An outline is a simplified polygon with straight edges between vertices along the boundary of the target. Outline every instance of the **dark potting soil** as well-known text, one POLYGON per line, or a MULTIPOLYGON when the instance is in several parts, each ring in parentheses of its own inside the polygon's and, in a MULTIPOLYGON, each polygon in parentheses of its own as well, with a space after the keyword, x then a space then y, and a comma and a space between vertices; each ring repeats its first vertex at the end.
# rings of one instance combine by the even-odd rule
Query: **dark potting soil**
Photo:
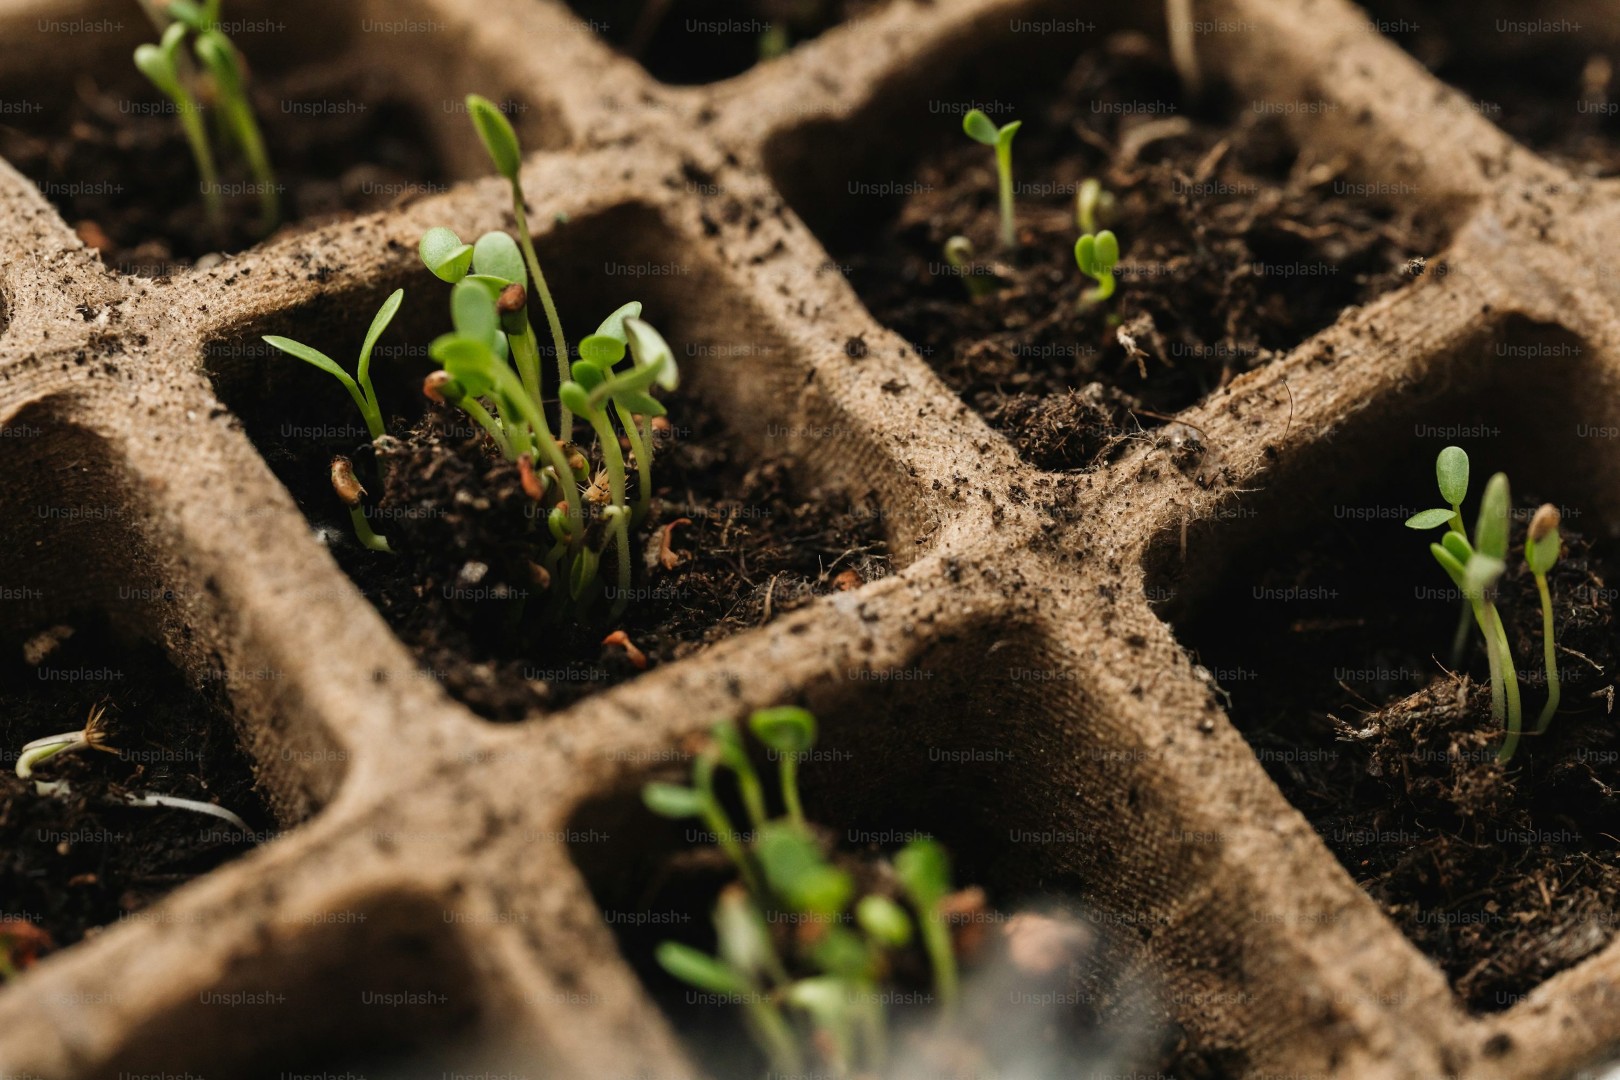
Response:
MULTIPOLYGON (((218 160, 225 207, 226 231, 217 233, 207 220, 195 164, 172 107, 132 74, 130 78, 82 77, 71 100, 14 125, 0 124, 0 156, 37 184, 88 246, 99 249, 108 266, 123 272, 156 278, 185 270, 205 253, 238 251, 265 239, 257 230, 260 202, 250 173, 235 157, 218 160)), ((409 107, 350 88, 309 98, 271 84, 252 87, 257 114, 280 191, 283 228, 309 225, 347 213, 381 209, 416 195, 442 190, 443 172, 421 122, 409 107)))
MULTIPOLYGON (((552 543, 543 517, 522 489, 519 473, 463 415, 435 406, 416 423, 396 429, 400 444, 383 457, 386 481, 374 487, 376 463, 367 452, 355 454, 357 473, 374 494, 373 523, 400 554, 390 558, 361 548, 327 480, 331 449, 314 442, 272 449, 271 456, 307 514, 321 526, 339 562, 431 674, 462 702, 489 719, 510 721, 567 704, 640 673, 624 647, 603 642, 609 632, 623 630, 651 669, 807 604, 814 597, 884 576, 889 562, 877 513, 836 496, 794 488, 792 461, 740 456, 716 419, 695 396, 675 394, 668 403, 670 426, 658 439, 653 474, 656 489, 653 514, 632 540, 633 594, 624 616, 610 622, 601 603, 587 625, 549 619, 531 566, 552 543), (670 568, 659 559, 661 541, 672 523, 670 568)), ((603 582, 615 579, 611 553, 603 561, 603 582)))
POLYGON ((172 889, 247 851, 263 834, 247 837, 225 821, 178 809, 130 807, 115 801, 119 793, 135 791, 208 801, 238 813, 255 831, 271 828, 271 817, 254 785, 251 767, 239 747, 227 708, 187 685, 155 645, 124 641, 96 617, 48 628, 25 643, 12 642, 0 655, 0 740, 6 766, 0 773, 0 929, 0 939, 21 920, 48 934, 53 947, 64 947, 121 918, 131 917, 172 889), (43 796, 13 773, 18 751, 28 741, 82 727, 93 708, 106 708, 107 742, 120 752, 78 751, 37 766, 35 778, 71 781, 68 798, 43 796))
POLYGON ((1366 5, 1380 27, 1436 76, 1469 95, 1477 112, 1523 144, 1587 177, 1620 175, 1620 85, 1614 68, 1620 55, 1595 24, 1582 27, 1572 20, 1538 18, 1536 9, 1498 0, 1450 0, 1416 3, 1373 2, 1366 5), (1549 24, 1543 32, 1510 29, 1538 22, 1549 24))
POLYGON ((740 74, 771 55, 810 39, 847 20, 872 13, 884 0, 570 0, 572 7, 597 32, 629 56, 641 62, 656 79, 671 84, 705 84, 740 74))
POLYGON ((1082 54, 1050 104, 1022 116, 992 116, 996 123, 1024 121, 1012 144, 1020 241, 1014 251, 998 251, 997 183, 991 149, 970 141, 955 124, 948 147, 925 160, 912 179, 916 187, 871 247, 839 254, 872 314, 907 338, 955 391, 1009 436, 1025 459, 1046 469, 1085 469, 1144 426, 1175 412, 1332 323, 1342 311, 1412 280, 1411 259, 1436 254, 1441 233, 1404 209, 1335 188, 1347 180, 1333 165, 1300 155, 1280 123, 1248 103, 1213 99, 1190 108, 1161 46, 1139 34, 1123 33, 1082 54), (1080 293, 1094 285, 1075 266, 1076 190, 1092 176, 1117 198, 1116 209, 1102 224, 1119 236, 1118 290, 1110 301, 1078 311, 1080 293), (974 300, 941 252, 952 235, 968 236, 979 254, 974 273, 991 275, 999 288, 974 300), (1133 358, 1122 339, 1128 335, 1142 354, 1133 358))
MULTIPOLYGON (((1461 601, 1423 545, 1392 540, 1397 523, 1344 523, 1321 542, 1274 549, 1270 566, 1234 578, 1209 606, 1205 624, 1188 632, 1218 683, 1230 692, 1232 716, 1288 799, 1305 814, 1340 861, 1414 943, 1442 967, 1460 999, 1480 1013, 1506 1009, 1545 979, 1594 953, 1611 939, 1620 911, 1620 724, 1612 713, 1617 644, 1611 582, 1618 580, 1613 543, 1587 541, 1565 510, 1564 555, 1549 575, 1563 702, 1545 735, 1526 734, 1506 767, 1494 762, 1504 731, 1491 717, 1485 650, 1472 629, 1462 665, 1446 671, 1461 601)), ((1527 733, 1546 701, 1541 614, 1535 585, 1519 554, 1534 501, 1518 503, 1511 559, 1498 601, 1519 675, 1527 733)))

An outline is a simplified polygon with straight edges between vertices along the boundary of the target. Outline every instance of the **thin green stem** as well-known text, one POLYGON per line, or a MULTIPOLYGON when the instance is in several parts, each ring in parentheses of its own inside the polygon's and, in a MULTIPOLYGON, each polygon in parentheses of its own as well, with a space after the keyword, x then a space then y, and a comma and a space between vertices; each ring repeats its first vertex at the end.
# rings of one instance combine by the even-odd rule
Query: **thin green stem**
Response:
POLYGON ((747 996, 749 1018, 755 1029, 756 1039, 772 1063, 772 1071, 779 1076, 797 1075, 803 1071, 804 1061, 791 1026, 778 1007, 761 992, 752 989, 747 996))
POLYGON ((226 104, 232 133, 246 160, 258 190, 261 213, 261 231, 267 233, 275 227, 280 217, 279 192, 262 135, 251 106, 244 96, 232 95, 226 104))
POLYGON ((1001 246, 1010 249, 1016 245, 1016 228, 1014 212, 1014 196, 1011 151, 1011 141, 999 141, 995 148, 995 154, 999 185, 1000 217, 1001 221, 1000 232, 1001 246))
POLYGON ((357 537, 363 546, 370 550, 392 554, 393 552, 387 540, 373 531, 365 514, 363 507, 357 505, 350 508, 351 519, 357 537))
POLYGON ((633 422, 634 418, 630 415, 615 400, 612 407, 630 442, 636 466, 638 485, 637 497, 632 524, 639 525, 650 512, 652 452, 650 439, 646 437, 650 432, 644 432, 633 422))
POLYGON ((923 914, 920 927, 924 945, 934 972, 935 985, 942 1011, 949 1013, 954 1010, 957 997, 957 973, 950 931, 936 905, 923 914))
MULTIPOLYGON (((542 408, 528 397, 516 375, 503 365, 496 368, 497 380, 504 395, 513 402, 534 431, 542 453, 564 483, 573 475, 560 445, 552 434, 542 408)), ((584 527, 581 500, 577 491, 570 492, 565 487, 562 494, 566 496, 567 512, 570 524, 570 549, 583 540, 584 527)))
POLYGON ((1503 683, 1501 657, 1486 608, 1481 600, 1470 598, 1471 609, 1486 646, 1490 677, 1493 722, 1504 725, 1506 721, 1505 691, 1503 683))
POLYGON ((1522 712, 1517 673, 1500 615, 1493 603, 1486 603, 1486 609, 1492 633, 1500 654, 1500 669, 1506 688, 1506 737, 1497 757, 1497 762, 1505 764, 1513 755, 1518 743, 1522 725, 1522 712))
POLYGON ((797 780, 798 768, 798 754, 788 751, 782 753, 780 768, 780 779, 784 803, 792 823, 802 831, 807 827, 802 808, 797 780))
POLYGON ((518 453, 513 446, 502 424, 475 398, 468 396, 461 399, 460 407, 491 436, 506 458, 513 460, 517 459, 518 453))
POLYGON ((543 404, 541 384, 541 362, 537 344, 532 328, 525 317, 522 331, 518 334, 507 333, 508 341, 511 346, 512 357, 523 385, 537 404, 543 404))
POLYGON ((630 521, 630 513, 626 508, 621 514, 616 524, 616 533, 615 537, 617 566, 616 571, 617 595, 610 610, 610 617, 615 619, 622 614, 629 602, 631 583, 631 554, 629 533, 630 521))
POLYGON ((1561 697, 1561 682, 1558 672, 1554 634, 1552 601, 1545 573, 1535 573, 1539 593, 1542 615, 1544 642, 1544 662, 1546 667, 1548 698, 1538 718, 1535 733, 1539 735, 1545 732, 1559 706, 1561 697))
POLYGON ((204 201, 206 215, 211 227, 217 231, 223 227, 224 217, 217 171, 200 106, 192 95, 182 88, 178 88, 178 94, 175 100, 182 128, 199 172, 199 182, 204 201))
MULTIPOLYGON (((569 379, 569 351, 554 301, 537 258, 527 222, 521 185, 515 178, 511 183, 515 219, 519 242, 532 280, 541 299, 553 340, 559 384, 569 379)), ((560 405, 559 430, 564 443, 572 442, 573 418, 571 411, 565 406, 560 405)))

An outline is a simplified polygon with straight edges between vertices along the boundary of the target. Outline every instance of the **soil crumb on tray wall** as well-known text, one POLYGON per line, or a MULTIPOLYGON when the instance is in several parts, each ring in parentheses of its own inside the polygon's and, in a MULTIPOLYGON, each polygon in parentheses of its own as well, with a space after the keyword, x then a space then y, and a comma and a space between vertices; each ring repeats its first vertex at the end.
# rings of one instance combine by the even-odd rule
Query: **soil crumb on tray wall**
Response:
POLYGON ((256 831, 273 827, 225 708, 186 684, 155 645, 123 640, 99 618, 83 618, 44 628, 24 642, 9 641, 0 655, 0 742, 7 765, 0 773, 0 927, 24 923, 46 950, 64 947, 152 903, 177 886, 246 851, 264 835, 246 836, 224 820, 180 809, 127 806, 118 800, 126 792, 160 794, 213 803, 238 814, 256 831), (86 749, 54 758, 36 767, 34 779, 69 781, 68 796, 45 796, 14 774, 18 751, 28 741, 81 728, 93 709, 105 708, 106 741, 117 753, 86 749))
MULTIPOLYGON (((125 273, 156 278, 184 271, 207 253, 239 251, 260 242, 258 187, 235 155, 218 158, 227 227, 219 233, 207 221, 196 165, 171 104, 142 82, 132 67, 127 78, 86 75, 77 82, 72 96, 16 124, 0 123, 0 156, 37 184, 87 246, 99 250, 107 266, 125 273)), ((425 129, 410 107, 377 95, 367 86, 338 87, 315 98, 266 81, 250 89, 280 193, 282 229, 319 223, 349 212, 376 210, 443 189, 444 174, 425 129)))
POLYGON ((991 150, 968 139, 954 122, 941 151, 926 159, 912 178, 914 189, 872 246, 838 253, 873 315, 905 336, 958 393, 1011 438, 1025 459, 1047 469, 1083 469, 1138 430, 1201 399, 1236 375, 1265 362, 1334 322, 1343 310, 1414 280, 1413 259, 1437 254, 1439 229, 1367 194, 1337 164, 1300 155, 1279 118, 1246 101, 1213 99, 1190 109, 1159 43, 1125 32, 1082 54, 1054 99, 1037 109, 990 117, 995 123, 1024 122, 1012 145, 1019 241, 1011 252, 997 246, 997 184, 991 150), (1096 284, 1076 268, 1076 192, 1087 178, 1098 178, 1117 204, 1098 224, 1116 232, 1122 252, 1114 298, 1080 310, 1080 293, 1096 284), (946 240, 965 235, 977 250, 972 272, 995 289, 970 300, 963 277, 942 255, 946 240))

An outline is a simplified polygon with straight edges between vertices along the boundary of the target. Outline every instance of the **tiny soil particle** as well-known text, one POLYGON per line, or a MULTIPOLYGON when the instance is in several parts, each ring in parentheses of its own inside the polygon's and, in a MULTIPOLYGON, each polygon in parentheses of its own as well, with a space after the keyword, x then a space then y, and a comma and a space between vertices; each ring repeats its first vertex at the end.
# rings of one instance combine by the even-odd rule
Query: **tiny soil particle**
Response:
MULTIPOLYGON (((1619 656, 1608 581, 1617 580, 1612 543, 1594 544, 1567 524, 1578 517, 1566 513, 1563 556, 1549 575, 1563 702, 1545 735, 1526 734, 1506 768, 1494 761, 1504 733, 1492 718, 1484 652, 1475 629, 1456 673, 1444 669, 1462 605, 1423 545, 1391 553, 1389 536, 1350 523, 1335 531, 1346 539, 1288 546, 1255 576, 1216 594, 1207 616, 1184 633, 1233 697, 1232 716, 1288 799, 1311 821, 1326 845, 1399 927, 1445 971, 1458 997, 1477 1013, 1508 1009, 1543 980, 1591 955, 1611 940, 1620 908, 1620 725, 1610 711, 1619 656), (1424 590, 1438 598, 1415 605, 1413 589, 1424 590)), ((1527 733, 1546 698, 1540 605, 1533 577, 1515 554, 1497 597, 1522 690, 1527 733)), ((1510 550, 1520 553, 1535 500, 1520 501, 1510 550)))
POLYGON ((226 822, 183 810, 124 806, 115 801, 119 792, 142 791, 215 803, 240 815, 257 831, 271 828, 270 816, 257 790, 221 695, 190 688, 155 646, 122 640, 100 620, 86 618, 7 645, 0 657, 0 743, 8 763, 0 780, 0 919, 24 919, 47 932, 58 948, 76 942, 97 928, 138 911, 179 885, 248 850, 262 835, 246 837, 226 822), (120 752, 81 751, 40 764, 35 778, 70 781, 72 793, 66 798, 42 796, 13 773, 16 753, 27 741, 80 728, 96 706, 106 706, 107 742, 120 752))
MULTIPOLYGON (((41 188, 84 242, 98 249, 109 267, 140 276, 159 277, 184 270, 206 253, 239 250, 257 242, 258 195, 250 174, 233 157, 219 160, 227 223, 226 233, 218 234, 206 220, 194 161, 172 110, 131 68, 126 79, 84 76, 70 99, 12 124, 0 123, 0 155, 41 188)), ((254 83, 252 94, 281 194, 283 223, 311 226, 347 213, 375 210, 442 188, 443 173, 421 123, 409 108, 371 94, 364 84, 328 90, 315 102, 269 79, 254 83), (308 113, 299 107, 328 106, 335 102, 353 103, 353 109, 308 113)))
POLYGON ((655 78, 671 84, 703 84, 740 74, 782 47, 790 47, 810 39, 840 23, 873 12, 883 0, 616 0, 569 0, 573 9, 607 40, 644 65, 655 78))
POLYGON ((1144 426, 1175 412, 1334 322, 1342 311, 1412 280, 1406 268, 1411 257, 1434 254, 1441 238, 1437 227, 1361 194, 1336 195, 1339 167, 1300 153, 1278 119, 1217 100, 1192 112, 1181 105, 1178 81, 1160 46, 1139 34, 1117 34, 1082 55, 1049 105, 1015 118, 1025 121, 1013 145, 1019 243, 1011 253, 997 249, 997 185, 991 152, 957 132, 916 171, 913 192, 870 248, 836 253, 873 315, 905 336, 960 395, 1008 435, 1025 459, 1050 469, 1083 469, 1144 426), (1077 307, 1082 290, 1094 285, 1075 266, 1076 192, 1081 181, 1095 177, 1118 201, 1101 226, 1115 230, 1122 248, 1115 298, 1083 310, 1077 307), (967 236, 977 251, 974 273, 989 275, 998 287, 974 300, 942 255, 943 244, 953 235, 967 236), (1143 101, 1176 106, 1172 111, 1140 115, 1143 101))
MULTIPOLYGON (((793 486, 794 462, 739 454, 716 419, 697 398, 677 393, 668 402, 671 425, 659 439, 653 470, 656 489, 653 513, 634 538, 632 599, 622 618, 607 624, 602 604, 590 625, 557 622, 546 614, 533 563, 551 542, 544 519, 523 489, 522 477, 459 412, 435 405, 416 423, 396 425, 397 446, 379 460, 368 448, 349 448, 373 498, 373 523, 400 555, 384 557, 360 548, 325 477, 329 443, 286 442, 267 448, 267 456, 328 540, 339 563, 368 595, 425 669, 469 707, 492 720, 515 720, 564 705, 747 629, 801 607, 814 598, 886 575, 888 560, 879 517, 865 506, 793 486), (622 630, 634 652, 605 637, 622 630)), ((603 580, 613 577, 611 556, 603 562, 603 580)))

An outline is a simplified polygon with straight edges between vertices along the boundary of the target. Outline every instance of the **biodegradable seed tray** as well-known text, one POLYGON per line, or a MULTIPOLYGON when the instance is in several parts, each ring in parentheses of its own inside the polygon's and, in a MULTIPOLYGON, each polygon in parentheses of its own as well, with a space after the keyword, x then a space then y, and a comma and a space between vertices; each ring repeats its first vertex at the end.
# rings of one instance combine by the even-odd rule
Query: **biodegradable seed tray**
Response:
MULTIPOLYGON (((1289 527, 1289 506, 1410 463, 1412 425, 1534 417, 1512 429, 1526 471, 1574 462, 1586 506, 1620 523, 1620 457, 1574 425, 1620 430, 1620 322, 1611 264, 1620 234, 1620 186, 1578 177, 1523 150, 1340 0, 1197 2, 1199 58, 1242 99, 1325 102, 1333 109, 1291 117, 1292 137, 1365 183, 1394 185, 1452 230, 1442 264, 1182 414, 1203 437, 1193 456, 1149 438, 1104 469, 1074 476, 1034 471, 861 306, 804 222, 837 216, 852 161, 876 181, 903 181, 910 117, 1009 71, 1056 80, 1078 50, 1127 19, 1162 37, 1155 7, 1003 0, 898 0, 736 78, 698 89, 661 87, 555 0, 251 3, 236 14, 285 23, 285 43, 334 68, 378 69, 415 104, 458 181, 446 193, 276 239, 202 271, 124 278, 104 269, 30 182, 0 163, 0 537, 0 626, 9 640, 89 608, 164 644, 186 673, 222 672, 240 738, 283 833, 0 989, 0 1076, 88 1077, 162 1073, 215 1077, 330 1070, 398 1055, 557 1077, 689 1076, 701 1072, 622 954, 605 913, 633 908, 614 870, 655 854, 636 792, 715 717, 791 699, 814 709, 843 761, 805 772, 813 810, 841 828, 936 827, 964 867, 1011 889, 1047 889, 1134 919, 1121 962, 1154 989, 1142 1007, 1152 1022, 1179 1025, 1210 1076, 1566 1077, 1620 1049, 1620 942, 1550 978, 1509 1010, 1473 1016, 1456 1001, 1442 973, 1388 922, 1271 782, 1172 630, 1231 557, 1289 527), (856 485, 881 508, 896 572, 530 724, 483 723, 438 691, 325 551, 225 404, 269 360, 246 344, 271 327, 313 343, 354 338, 393 287, 426 279, 414 252, 423 229, 450 220, 464 236, 508 225, 508 204, 455 104, 467 90, 524 101, 525 190, 543 249, 575 253, 548 271, 604 299, 639 295, 671 341, 700 347, 683 364, 691 385, 731 416, 740 445, 793 452, 818 484, 856 485), (152 584, 138 604, 120 597, 130 579, 152 584)), ((132 5, 94 0, 6 0, 0 7, 0 99, 26 102, 69 91, 78 68, 122 63, 146 31, 132 5)), ((1620 6, 1546 5, 1614 31, 1620 6)))

